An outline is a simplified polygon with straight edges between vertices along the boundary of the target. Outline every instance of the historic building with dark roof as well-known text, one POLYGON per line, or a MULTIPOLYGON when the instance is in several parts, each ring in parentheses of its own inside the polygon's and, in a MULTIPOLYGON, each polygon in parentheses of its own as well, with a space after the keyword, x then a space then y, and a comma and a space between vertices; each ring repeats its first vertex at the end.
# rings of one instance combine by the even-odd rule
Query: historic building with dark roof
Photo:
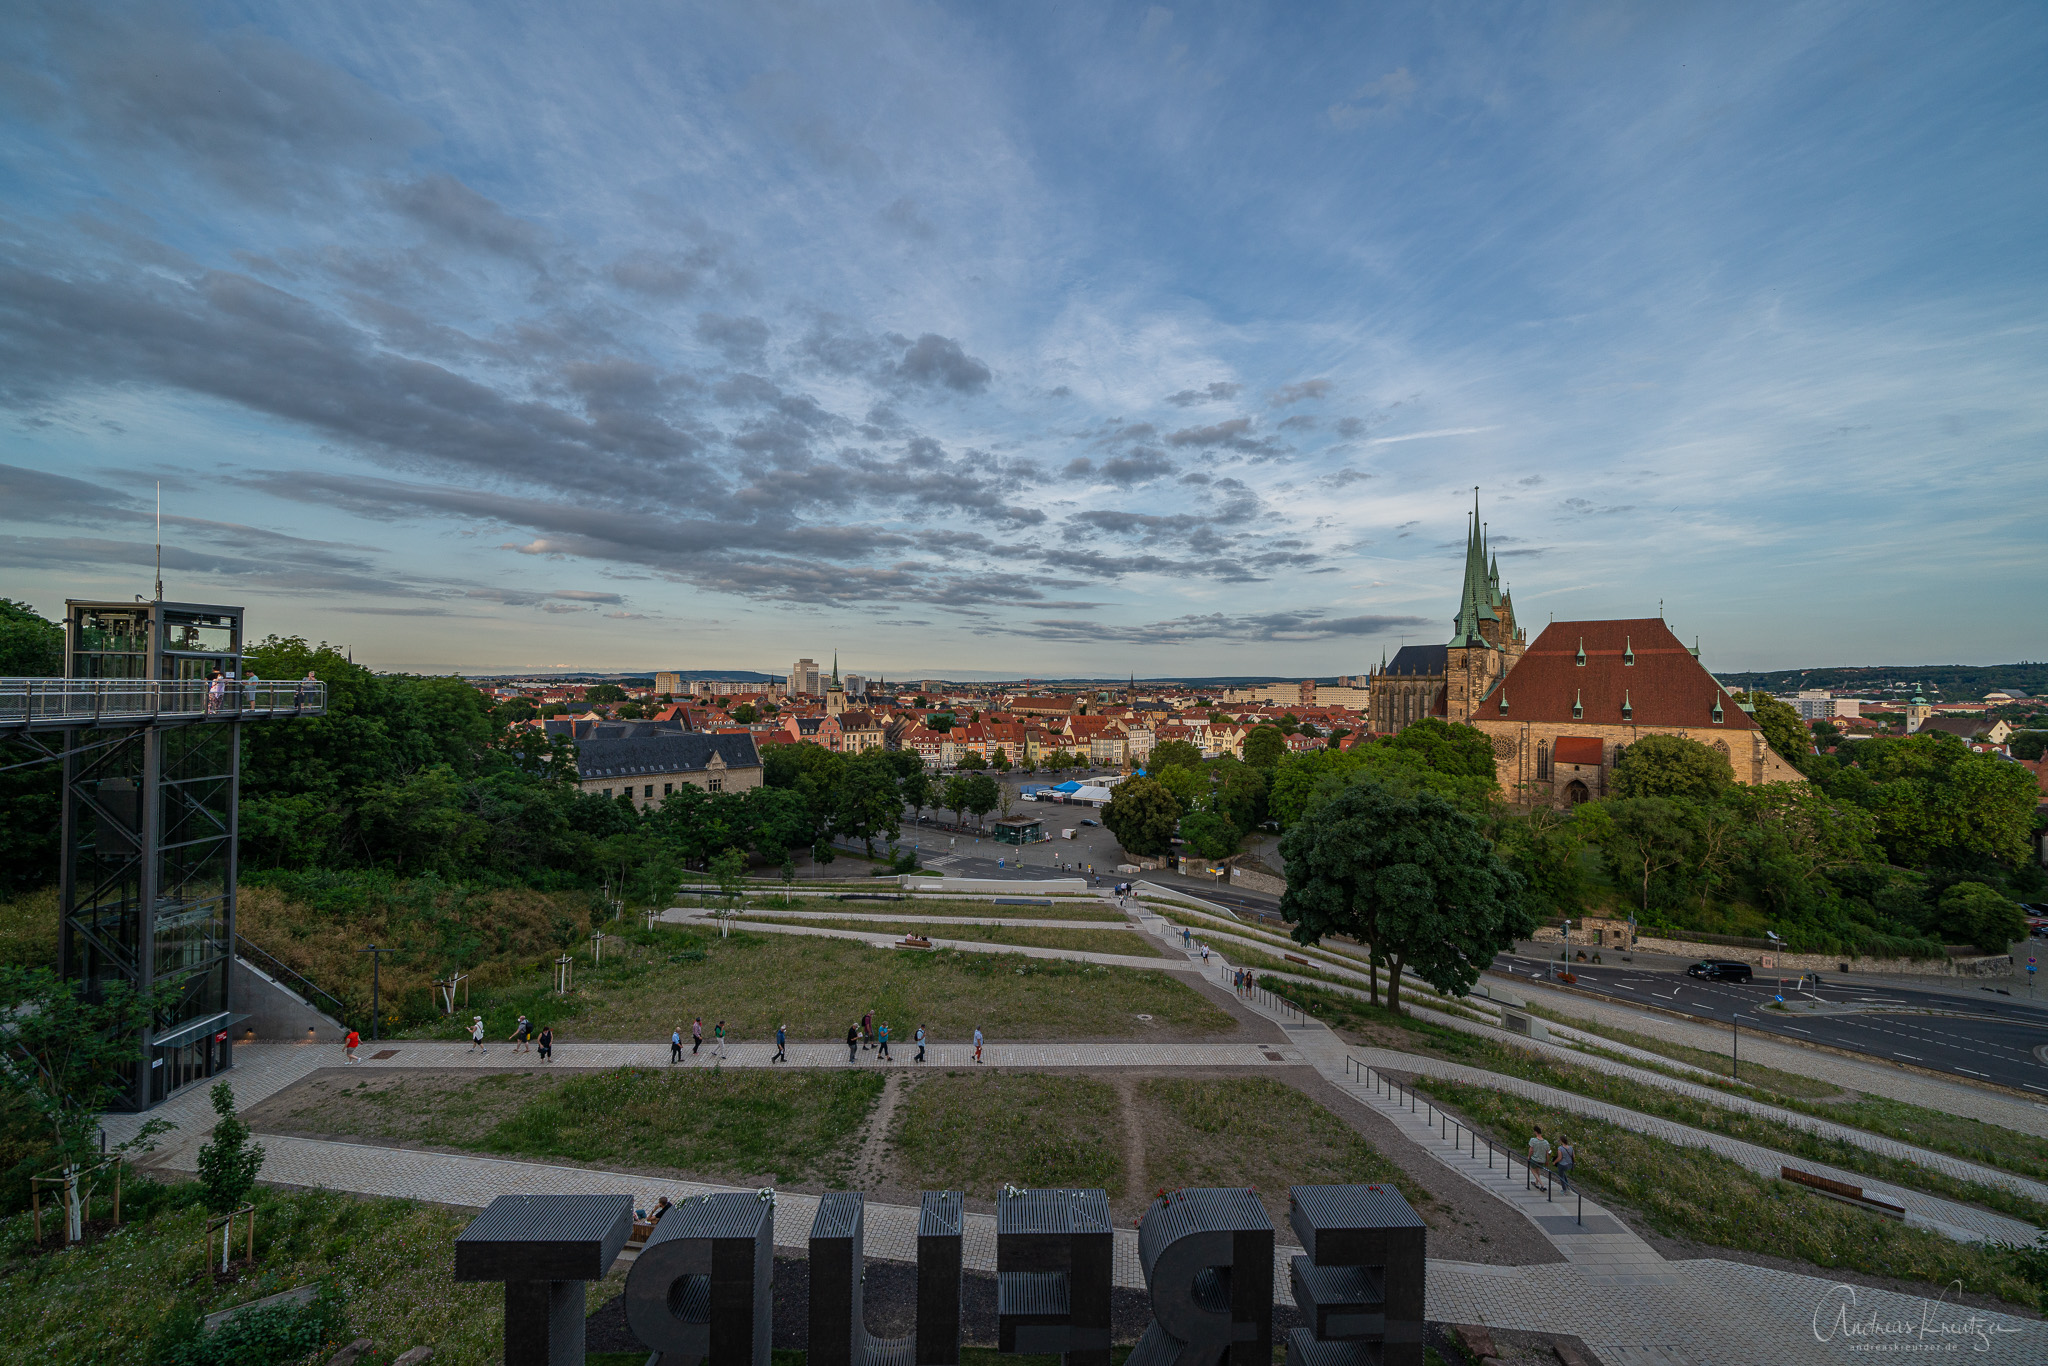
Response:
POLYGON ((1801 781, 1802 775, 1769 747, 1749 710, 1715 680, 1661 618, 1551 623, 1531 645, 1515 622, 1511 596, 1501 588, 1476 501, 1457 616, 1447 644, 1407 646, 1369 677, 1368 722, 1373 732, 1388 735, 1428 716, 1473 725, 1491 738, 1501 790, 1514 800, 1564 806, 1606 795, 1614 766, 1630 743, 1646 733, 1677 734, 1700 741, 1728 757, 1738 783, 1801 781))
POLYGON ((667 731, 628 737, 584 739, 577 742, 577 778, 579 790, 608 798, 625 795, 641 808, 657 806, 685 783, 710 792, 743 792, 763 784, 762 764, 752 734, 667 731))

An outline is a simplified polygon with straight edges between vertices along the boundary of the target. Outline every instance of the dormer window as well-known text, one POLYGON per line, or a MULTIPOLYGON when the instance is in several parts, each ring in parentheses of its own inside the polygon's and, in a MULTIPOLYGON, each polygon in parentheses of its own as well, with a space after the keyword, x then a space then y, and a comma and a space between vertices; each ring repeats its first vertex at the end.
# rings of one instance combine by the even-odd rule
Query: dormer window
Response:
POLYGON ((1626 721, 1632 719, 1632 703, 1627 690, 1625 690, 1624 699, 1621 710, 1622 719, 1626 721))
POLYGON ((1632 638, 1625 637, 1625 649, 1623 660, 1625 666, 1632 667, 1636 661, 1632 650, 1632 638))
POLYGON ((1576 657, 1576 665, 1579 667, 1585 667, 1587 662, 1587 656, 1583 644, 1582 636, 1579 641, 1579 645, 1576 657))
POLYGON ((1507 714, 1509 709, 1509 703, 1505 689, 1503 687, 1498 705, 1498 710, 1501 715, 1507 714))
POLYGON ((1573 719, 1577 720, 1583 718, 1583 709, 1581 697, 1581 691, 1575 689, 1575 698, 1572 710, 1573 719))
POLYGON ((1717 725, 1724 723, 1724 714, 1718 692, 1714 699, 1711 715, 1713 723, 1717 725))

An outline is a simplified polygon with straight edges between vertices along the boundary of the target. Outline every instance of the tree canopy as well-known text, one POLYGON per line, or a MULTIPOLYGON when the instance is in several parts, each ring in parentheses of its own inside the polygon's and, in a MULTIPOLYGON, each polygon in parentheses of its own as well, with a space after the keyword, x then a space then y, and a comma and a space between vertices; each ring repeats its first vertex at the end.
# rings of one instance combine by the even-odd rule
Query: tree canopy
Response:
POLYGON ((1734 771, 1727 756, 1706 744, 1677 735, 1649 734, 1628 745, 1613 772, 1611 788, 1615 795, 1627 799, 1681 797, 1707 801, 1734 784, 1734 771))
POLYGON ((1142 857, 1154 857, 1168 852, 1184 808, 1158 779, 1146 776, 1133 776, 1117 786, 1102 813, 1103 822, 1126 851, 1142 857))
POLYGON ((1746 703, 1772 749, 1796 767, 1803 769, 1813 752, 1811 733, 1798 711, 1789 704, 1764 691, 1731 694, 1740 703, 1746 703))
POLYGON ((1421 789, 1405 791, 1368 777, 1341 790, 1283 836, 1280 851, 1288 870, 1288 886, 1280 907, 1283 916, 1295 922, 1294 939, 1313 945, 1329 934, 1342 933, 1359 940, 1388 972, 1388 1005, 1398 1011, 1401 973, 1411 967, 1435 989, 1464 995, 1497 952, 1533 931, 1534 922, 1525 904, 1523 879, 1502 860, 1476 821, 1437 793, 1421 789))

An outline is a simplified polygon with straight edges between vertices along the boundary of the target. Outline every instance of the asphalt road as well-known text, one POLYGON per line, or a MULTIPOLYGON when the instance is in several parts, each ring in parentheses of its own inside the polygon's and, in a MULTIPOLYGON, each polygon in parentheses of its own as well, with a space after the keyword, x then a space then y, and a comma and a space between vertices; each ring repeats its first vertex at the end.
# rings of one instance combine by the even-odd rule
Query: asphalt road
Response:
MULTIPOLYGON (((1737 1015, 1742 1032, 1763 1031, 1793 1042, 1809 1042, 2020 1089, 2048 1098, 2048 1013, 2021 1000, 1986 994, 1982 1002, 1891 985, 1867 986, 1830 980, 1814 991, 1782 990, 1787 1002, 1818 1002, 1843 1012, 1787 1015, 1762 1009, 1781 992, 1775 976, 1760 976, 1746 984, 1695 979, 1679 974, 1580 964, 1574 966, 1580 986, 1608 997, 1729 1025, 1732 1040, 1737 1015)), ((1544 978, 1556 963, 1540 958, 1503 955, 1494 960, 1494 969, 1521 978, 1544 978)))

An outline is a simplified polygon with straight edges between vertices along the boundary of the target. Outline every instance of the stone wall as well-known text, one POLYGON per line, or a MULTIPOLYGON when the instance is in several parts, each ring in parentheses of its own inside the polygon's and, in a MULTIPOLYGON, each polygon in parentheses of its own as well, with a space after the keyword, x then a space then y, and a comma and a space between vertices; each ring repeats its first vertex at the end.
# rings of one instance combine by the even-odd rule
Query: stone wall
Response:
MULTIPOLYGON (((1957 959, 1887 959, 1779 952, 1641 935, 1634 944, 1634 952, 1690 958, 1748 962, 1759 971, 1838 973, 1841 963, 1848 962, 1850 974, 1915 975, 1970 978, 2010 976, 2016 971, 2011 957, 2002 955, 1957 959)), ((1562 945, 1563 931, 1551 925, 1537 928, 1533 939, 1541 943, 1562 945)), ((1591 948, 1575 934, 1573 949, 1591 948)), ((1601 950, 1603 954, 1621 951, 1610 946, 1601 950)))
POLYGON ((1605 796, 1607 779, 1611 774, 1616 746, 1626 746, 1649 734, 1674 734, 1704 743, 1728 756, 1737 781, 1747 786, 1767 782, 1803 781, 1802 775, 1767 745, 1760 731, 1716 726, 1690 727, 1599 724, 1586 721, 1545 722, 1519 721, 1487 715, 1484 709, 1469 722, 1489 737, 1495 753, 1498 783, 1507 799, 1553 802, 1573 776, 1584 782, 1591 797, 1605 796), (1553 764, 1553 778, 1547 781, 1538 778, 1538 746, 1547 742, 1553 752, 1561 737, 1598 737, 1602 743, 1602 765, 1598 768, 1553 764))

